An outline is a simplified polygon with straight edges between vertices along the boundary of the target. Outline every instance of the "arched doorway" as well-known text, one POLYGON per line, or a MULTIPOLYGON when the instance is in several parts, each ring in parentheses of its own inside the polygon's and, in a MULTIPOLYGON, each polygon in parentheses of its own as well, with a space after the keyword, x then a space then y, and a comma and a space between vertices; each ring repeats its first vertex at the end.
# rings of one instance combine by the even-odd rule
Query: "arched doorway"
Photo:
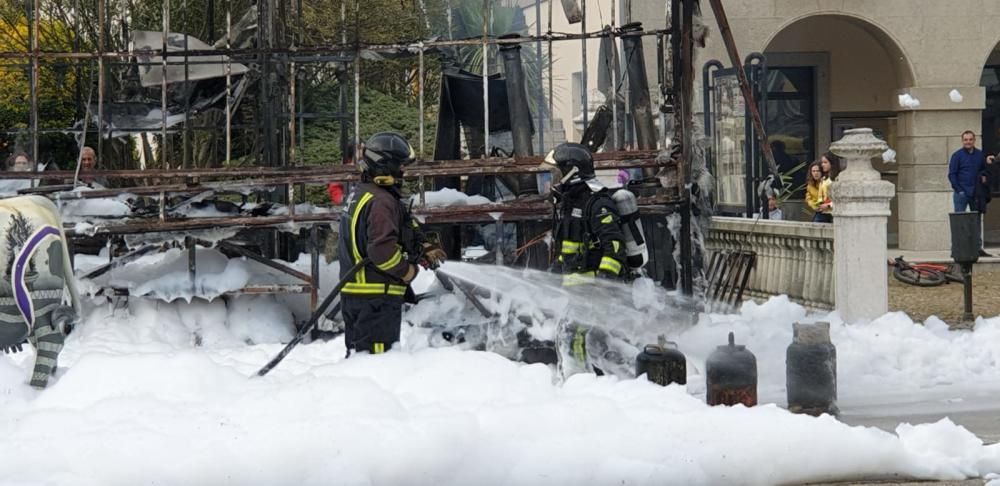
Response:
MULTIPOLYGON (((985 105, 982 115, 981 147, 986 153, 996 154, 1000 153, 1000 44, 997 44, 994 48, 985 62, 979 84, 985 89, 985 105)), ((988 243, 994 245, 1000 242, 1000 216, 995 211, 988 211, 984 219, 984 237, 988 243)), ((991 187, 994 198, 1000 197, 1000 165, 995 164, 992 168, 993 178, 991 187)))
POLYGON ((985 108, 982 115, 982 149, 988 152, 997 153, 1000 148, 1000 44, 997 44, 984 64, 980 80, 980 86, 984 86, 986 98, 985 108))
MULTIPOLYGON (((845 15, 817 14, 791 21, 772 36, 765 48, 769 71, 768 88, 767 124, 771 141, 779 141, 786 150, 784 168, 792 168, 803 162, 815 160, 825 152, 832 141, 839 139, 845 129, 870 126, 893 147, 896 142, 896 112, 899 108, 897 91, 914 85, 914 76, 906 57, 895 40, 881 28, 866 20, 845 15)), ((883 174, 883 178, 895 183, 898 175, 895 165, 881 165, 877 167, 883 174)), ((893 215, 889 223, 890 244, 899 232, 894 200, 893 215)), ((800 169, 795 176, 796 185, 804 181, 805 169, 800 169)))

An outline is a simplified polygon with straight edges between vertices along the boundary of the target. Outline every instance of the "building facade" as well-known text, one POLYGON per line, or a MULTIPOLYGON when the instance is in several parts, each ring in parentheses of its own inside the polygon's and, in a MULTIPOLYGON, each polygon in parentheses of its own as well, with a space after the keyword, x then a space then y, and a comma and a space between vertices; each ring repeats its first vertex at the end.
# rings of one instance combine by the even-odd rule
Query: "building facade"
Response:
MULTIPOLYGON (((991 154, 1000 150, 1000 0, 722 0, 741 56, 762 52, 768 65, 766 120, 770 141, 781 140, 791 161, 808 162, 817 159, 846 128, 871 127, 896 150, 896 163, 875 163, 885 179, 897 185, 889 223, 890 242, 906 250, 943 250, 949 248, 948 214, 952 209, 951 188, 947 178, 949 156, 960 147, 960 134, 967 129, 977 133, 979 146, 991 154), (900 105, 900 94, 920 102, 900 105)), ((556 118, 562 120, 568 140, 578 138, 582 128, 580 78, 587 75, 588 103, 601 103, 601 95, 596 90, 598 41, 588 42, 588 68, 584 74, 580 46, 569 43, 555 47, 553 75, 556 86, 564 86, 554 101, 556 118)), ((667 1, 659 0, 616 1, 615 24, 641 20, 647 29, 662 28, 667 1)), ((696 112, 702 112, 702 65, 714 59, 731 66, 708 1, 701 1, 710 34, 696 66, 696 112)), ((611 1, 586 1, 588 32, 611 23, 611 1)), ((547 31, 548 1, 520 0, 534 31, 535 5, 541 8, 542 32, 547 31)), ((1000 205, 985 218, 986 240, 1000 241, 1000 205)), ((656 90, 656 53, 654 40, 648 38, 644 44, 651 89, 656 90)), ((578 31, 581 26, 566 24, 560 2, 554 2, 553 31, 578 31)), ((794 219, 807 219, 800 206, 790 202, 784 213, 794 219)))
MULTIPOLYGON (((941 250, 949 248, 948 213, 952 210, 950 185, 947 178, 949 155, 961 147, 960 134, 969 129, 980 135, 978 144, 988 152, 1000 151, 998 141, 1000 94, 1000 0, 723 0, 734 37, 742 57, 756 51, 765 54, 769 71, 769 136, 801 139, 801 147, 792 155, 805 161, 817 158, 846 128, 871 127, 881 134, 897 152, 896 164, 877 164, 885 179, 896 184, 897 195, 889 228, 902 250, 941 250), (899 94, 920 100, 901 107, 899 94), (951 94, 953 89, 961 95, 961 100, 951 94), (776 122, 776 112, 786 118, 776 122)), ((730 64, 709 5, 704 0, 702 6, 712 33, 699 64, 714 58, 730 64)), ((633 2, 633 16, 660 18, 661 2, 633 2)), ((991 211, 986 218, 987 240, 1000 231, 1000 211, 991 211)))

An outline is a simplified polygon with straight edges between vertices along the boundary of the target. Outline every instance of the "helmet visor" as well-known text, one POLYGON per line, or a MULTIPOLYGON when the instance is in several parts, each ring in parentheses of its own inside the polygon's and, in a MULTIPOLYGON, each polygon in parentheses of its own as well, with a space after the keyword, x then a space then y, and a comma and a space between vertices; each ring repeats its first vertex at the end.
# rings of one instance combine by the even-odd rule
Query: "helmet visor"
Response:
POLYGON ((548 171, 554 184, 558 184, 563 177, 563 172, 558 165, 554 158, 554 150, 552 150, 545 157, 539 167, 548 171))

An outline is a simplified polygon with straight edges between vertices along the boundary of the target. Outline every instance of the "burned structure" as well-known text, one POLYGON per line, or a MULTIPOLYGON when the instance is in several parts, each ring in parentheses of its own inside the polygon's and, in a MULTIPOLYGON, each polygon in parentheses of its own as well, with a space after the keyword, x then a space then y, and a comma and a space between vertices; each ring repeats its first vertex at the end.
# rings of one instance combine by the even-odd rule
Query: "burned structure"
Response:
POLYGON ((360 35, 365 1, 336 1, 339 31, 308 39, 303 24, 310 7, 302 1, 197 2, 198 8, 163 0, 158 17, 161 30, 131 30, 140 15, 124 4, 93 0, 94 18, 82 19, 85 9, 71 9, 63 23, 88 22, 94 39, 78 39, 86 29, 64 24, 70 49, 42 49, 46 28, 66 1, 28 0, 17 2, 26 21, 26 45, 0 52, 0 69, 27 74, 29 118, 22 128, 5 128, 35 160, 45 157, 39 140, 49 134, 69 134, 74 140, 73 154, 92 144, 101 160, 100 169, 81 175, 78 162, 59 160, 60 170, 0 174, 3 179, 31 178, 35 183, 19 192, 44 194, 60 204, 102 198, 126 199, 134 211, 126 215, 80 219, 67 224, 67 234, 129 249, 110 252, 129 259, 167 241, 191 250, 190 273, 196 274, 195 248, 206 245, 259 261, 302 280, 295 285, 245 290, 249 292, 294 292, 317 294, 322 233, 341 213, 307 204, 318 186, 356 181, 356 170, 342 163, 370 130, 363 125, 363 71, 387 62, 406 66, 407 88, 417 112, 416 145, 423 160, 407 170, 416 216, 438 231, 454 259, 469 239, 462 226, 495 227, 496 261, 545 268, 552 259, 544 236, 552 216, 541 161, 553 92, 551 46, 557 42, 582 42, 583 71, 587 72, 587 39, 601 39, 600 79, 606 103, 591 120, 585 76, 581 101, 586 141, 594 151, 598 170, 642 169, 634 183, 652 258, 646 270, 656 280, 691 295, 702 272, 702 252, 697 241, 710 212, 702 177, 707 177, 693 124, 692 107, 695 49, 705 29, 697 0, 666 1, 662 25, 631 23, 586 30, 586 0, 548 2, 549 30, 542 31, 542 2, 535 1, 535 27, 505 33, 496 28, 494 0, 409 1, 418 32, 433 31, 432 23, 447 20, 447 31, 431 37, 375 42, 360 35), (40 102, 45 71, 56 66, 75 73, 77 105, 73 125, 49 129, 40 102), (312 122, 331 119, 336 125, 336 158, 306 164, 312 122), (492 204, 438 208, 426 204, 425 191, 452 188, 489 197, 492 204), (277 260, 291 260, 303 249, 313 254, 312 274, 302 274, 277 260), (646 73, 642 39, 656 40, 657 76, 646 73), (552 32, 552 15, 579 20, 579 33, 552 32), (478 10, 482 29, 456 28, 457 15, 478 10), (206 38, 193 37, 184 28, 203 15, 206 38), (505 256, 499 242, 509 232, 516 236, 515 252, 505 256), (330 96, 323 111, 309 111, 309 98, 330 96), (436 114, 432 148, 427 147, 428 113, 436 114), (111 181, 110 186, 80 190, 83 180, 111 181), (472 70, 459 51, 477 53, 479 68, 472 70), (318 94, 310 91, 316 78, 336 87, 318 94), (190 210, 208 204, 217 209, 209 215, 190 210), (436 105, 424 95, 429 88, 439 93, 436 105))

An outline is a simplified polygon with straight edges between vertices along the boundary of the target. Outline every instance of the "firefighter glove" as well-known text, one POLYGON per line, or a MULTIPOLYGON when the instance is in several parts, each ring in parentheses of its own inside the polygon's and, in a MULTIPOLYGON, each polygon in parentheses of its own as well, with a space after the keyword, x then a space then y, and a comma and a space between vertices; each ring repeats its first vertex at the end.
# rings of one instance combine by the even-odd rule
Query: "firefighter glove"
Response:
POLYGON ((431 243, 424 243, 422 248, 423 250, 423 259, 427 262, 430 267, 436 267, 443 263, 447 258, 445 251, 438 245, 431 243))

